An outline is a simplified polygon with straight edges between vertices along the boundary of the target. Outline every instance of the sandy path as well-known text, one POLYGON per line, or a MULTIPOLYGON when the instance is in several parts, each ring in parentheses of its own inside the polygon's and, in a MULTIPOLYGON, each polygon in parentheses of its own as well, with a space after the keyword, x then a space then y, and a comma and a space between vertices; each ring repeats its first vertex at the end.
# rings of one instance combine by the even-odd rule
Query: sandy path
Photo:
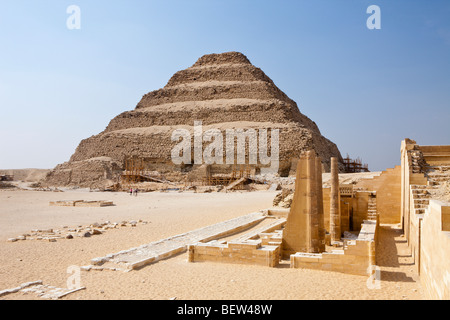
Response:
MULTIPOLYGON (((66 287, 67 267, 71 265, 85 266, 93 258, 144 244, 229 219, 271 206, 275 192, 190 194, 166 193, 148 193, 134 198, 126 194, 102 193, 9 192, 0 192, 0 290, 13 287, 28 281, 43 280, 44 284, 66 287), (142 219, 152 222, 146 225, 109 230, 105 234, 88 238, 63 239, 56 242, 34 241, 7 242, 2 239, 34 228, 57 227, 61 225, 86 224, 99 220, 142 219), (48 206, 48 201, 66 199, 113 200, 118 206, 102 208, 65 208, 48 206)), ((384 225, 380 231, 380 247, 381 289, 369 289, 366 284, 367 277, 304 269, 291 269, 285 264, 275 268, 206 262, 202 263, 188 263, 186 253, 156 263, 139 270, 126 273, 115 271, 98 271, 82 272, 82 284, 87 289, 72 294, 62 299, 168 299, 172 297, 179 299, 422 299, 421 289, 416 279, 399 230, 384 225)), ((36 299, 32 296, 19 293, 3 297, 7 299, 36 299)))

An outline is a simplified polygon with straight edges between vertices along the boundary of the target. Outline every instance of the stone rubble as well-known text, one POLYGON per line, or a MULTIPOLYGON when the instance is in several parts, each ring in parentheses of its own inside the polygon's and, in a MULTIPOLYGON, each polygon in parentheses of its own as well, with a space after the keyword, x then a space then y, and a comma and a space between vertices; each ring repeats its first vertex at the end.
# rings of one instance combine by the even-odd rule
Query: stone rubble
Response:
POLYGON ((19 235, 13 238, 8 238, 7 242, 15 242, 27 240, 40 240, 52 242, 55 242, 60 239, 73 239, 76 237, 90 237, 96 235, 100 235, 106 232, 110 229, 116 229, 120 227, 136 227, 139 225, 145 225, 151 222, 140 220, 121 221, 120 223, 107 221, 101 223, 95 222, 86 226, 79 225, 76 227, 72 227, 64 226, 60 229, 34 229, 29 233, 19 235))
POLYGON ((0 297, 10 294, 17 293, 19 292, 25 295, 29 294, 33 294, 42 299, 50 299, 55 300, 63 297, 74 292, 85 289, 85 287, 82 287, 74 289, 60 288, 53 286, 43 284, 42 279, 37 281, 24 283, 18 287, 4 290, 0 291, 0 297))

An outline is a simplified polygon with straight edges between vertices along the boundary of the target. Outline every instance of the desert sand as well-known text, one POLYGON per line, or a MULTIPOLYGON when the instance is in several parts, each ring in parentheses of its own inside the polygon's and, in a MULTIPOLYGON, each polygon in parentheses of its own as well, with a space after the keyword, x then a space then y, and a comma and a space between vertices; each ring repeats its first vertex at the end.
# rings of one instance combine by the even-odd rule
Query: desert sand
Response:
MULTIPOLYGON (((135 197, 126 193, 92 192, 83 189, 63 192, 20 191, 0 190, 0 290, 16 287, 25 282, 42 280, 44 284, 65 288, 68 276, 66 267, 89 265, 91 259, 155 241, 270 207, 276 192, 268 191, 200 194, 196 193, 161 192, 143 193, 135 197), (59 239, 55 242, 40 240, 27 240, 8 243, 7 239, 37 229, 91 224, 95 222, 143 219, 149 224, 108 230, 103 234, 87 238, 59 239), (108 207, 49 207, 50 200, 111 200, 116 206, 108 207)), ((369 289, 367 285, 368 277, 304 269, 290 269, 287 263, 275 268, 234 264, 225 264, 210 262, 187 263, 187 252, 131 272, 113 271, 81 271, 81 283, 86 289, 71 294, 60 299, 175 299, 179 300, 192 299, 216 300, 229 299, 402 299, 423 299, 422 291, 399 227, 394 225, 382 225, 380 229, 380 241, 378 262, 381 272, 381 289, 369 289)), ((39 299, 36 295, 19 292, 3 296, 0 299, 39 299)))

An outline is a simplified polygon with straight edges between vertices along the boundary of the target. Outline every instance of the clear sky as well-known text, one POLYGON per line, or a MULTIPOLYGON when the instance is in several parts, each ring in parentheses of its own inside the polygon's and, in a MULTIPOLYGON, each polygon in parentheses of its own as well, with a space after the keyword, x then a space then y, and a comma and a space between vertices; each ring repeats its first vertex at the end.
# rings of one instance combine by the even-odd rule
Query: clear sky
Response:
POLYGON ((254 65, 262 69, 299 107, 300 111, 316 122, 324 136, 336 143, 343 156, 361 157, 373 172, 400 164, 400 143, 406 136, 423 145, 450 144, 450 0, 421 1, 413 0, 278 0, 162 0, 158 1, 78 0, 1 0, 0 4, 0 168, 49 168, 68 160, 81 140, 101 132, 113 117, 122 112, 133 109, 145 93, 163 87, 176 71, 189 67, 203 54, 236 51, 244 53, 254 65), (370 5, 378 5, 381 10, 381 29, 369 30, 365 24, 370 15, 366 11, 370 5), (80 7, 80 29, 69 30, 65 22, 72 15, 65 12, 71 4, 80 7))

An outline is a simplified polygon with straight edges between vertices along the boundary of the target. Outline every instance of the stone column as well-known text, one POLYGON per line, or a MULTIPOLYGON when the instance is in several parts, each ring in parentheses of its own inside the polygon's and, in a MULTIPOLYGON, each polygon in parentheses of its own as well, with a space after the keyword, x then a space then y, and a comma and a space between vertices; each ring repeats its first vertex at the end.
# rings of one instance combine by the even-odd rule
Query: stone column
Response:
POLYGON ((331 161, 331 179, 330 202, 330 226, 331 244, 333 245, 337 242, 341 240, 340 215, 340 199, 339 186, 338 165, 337 158, 332 156, 331 161))
POLYGON ((315 165, 316 163, 315 151, 309 151, 302 154, 298 162, 297 167, 296 179, 294 195, 291 207, 283 234, 283 243, 282 248, 283 256, 286 257, 293 253, 300 252, 316 253, 321 252, 319 233, 319 227, 317 187, 317 177, 315 165))
POLYGON ((318 196, 316 165, 316 156, 315 151, 307 151, 306 156, 308 164, 308 175, 309 177, 307 189, 308 195, 310 202, 309 211, 310 211, 307 217, 308 229, 309 245, 306 252, 313 253, 319 253, 319 235, 318 202, 318 196))
POLYGON ((318 232, 319 248, 319 252, 325 252, 325 236, 326 232, 324 222, 323 198, 323 192, 322 183, 323 185, 322 176, 322 171, 323 173, 321 158, 317 156, 315 165, 316 173, 316 182, 317 192, 318 224, 318 232))

